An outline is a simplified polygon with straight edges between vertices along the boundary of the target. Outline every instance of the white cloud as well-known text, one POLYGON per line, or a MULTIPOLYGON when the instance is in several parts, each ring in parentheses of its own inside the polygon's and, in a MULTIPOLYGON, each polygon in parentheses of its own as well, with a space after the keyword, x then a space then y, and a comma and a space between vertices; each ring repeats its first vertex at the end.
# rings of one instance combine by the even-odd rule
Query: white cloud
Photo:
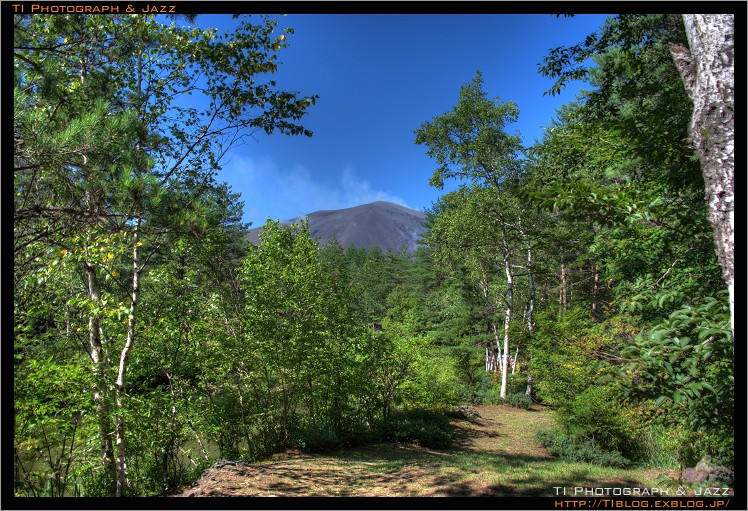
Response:
POLYGON ((376 201, 386 201, 409 207, 404 199, 387 191, 375 189, 367 179, 357 176, 351 165, 346 165, 332 182, 323 180, 318 171, 313 171, 304 165, 298 164, 286 172, 278 166, 272 158, 256 158, 237 155, 225 167, 219 178, 229 183, 235 192, 241 192, 245 205, 245 220, 251 220, 254 226, 262 225, 267 218, 285 220, 320 210, 346 208, 376 201))
POLYGON ((357 177, 350 166, 347 166, 343 169, 340 181, 344 198, 348 204, 342 207, 350 207, 377 201, 385 201, 409 207, 403 199, 386 191, 373 189, 368 181, 357 177))

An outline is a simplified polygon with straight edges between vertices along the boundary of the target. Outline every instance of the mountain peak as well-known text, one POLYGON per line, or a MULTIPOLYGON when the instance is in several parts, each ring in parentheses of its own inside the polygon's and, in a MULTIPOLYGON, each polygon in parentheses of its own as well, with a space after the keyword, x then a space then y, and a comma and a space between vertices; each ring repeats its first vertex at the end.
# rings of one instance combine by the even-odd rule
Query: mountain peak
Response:
MULTIPOLYGON (((348 208, 335 210, 320 210, 304 216, 308 219, 311 236, 319 239, 320 245, 324 245, 334 238, 344 247, 351 245, 355 247, 369 249, 376 246, 385 251, 399 251, 404 244, 410 252, 415 251, 418 240, 425 230, 423 224, 426 217, 425 213, 396 204, 384 201, 377 201, 348 208)), ((259 233, 263 227, 259 227, 249 230, 249 241, 255 244, 259 242, 259 233)), ((287 224, 299 219, 293 219, 282 223, 287 224)))

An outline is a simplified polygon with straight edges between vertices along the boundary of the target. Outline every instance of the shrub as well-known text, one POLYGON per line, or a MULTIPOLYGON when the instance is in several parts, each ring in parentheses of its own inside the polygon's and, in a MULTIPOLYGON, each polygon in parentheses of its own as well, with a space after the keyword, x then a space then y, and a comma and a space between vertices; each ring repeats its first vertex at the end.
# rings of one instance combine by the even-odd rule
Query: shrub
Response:
POLYGON ((334 429, 328 425, 312 424, 302 430, 298 440, 295 443, 297 447, 311 452, 318 451, 322 451, 338 447, 343 443, 341 439, 334 429))
POLYGON ((476 405, 485 405, 496 404, 496 400, 498 397, 498 390, 496 387, 493 373, 483 373, 479 381, 476 389, 470 403, 476 405))
POLYGON ((677 429, 671 428, 667 428, 658 424, 651 424, 646 430, 642 436, 642 459, 646 461, 648 465, 654 468, 665 469, 671 469, 679 467, 679 461, 678 454, 683 444, 680 433, 677 429))
POLYGON ((520 394, 524 395, 526 391, 527 387, 527 374, 519 372, 514 375, 510 375, 508 382, 507 394, 520 394))
POLYGON ((452 442, 452 427, 445 415, 425 410, 417 409, 413 410, 392 413, 380 426, 385 440, 400 442, 414 442, 424 447, 441 449, 449 447, 452 442))
POLYGON ((559 409, 558 418, 564 429, 566 434, 584 441, 605 451, 616 452, 633 459, 639 459, 642 455, 641 442, 637 436, 638 430, 630 418, 619 405, 615 390, 611 387, 593 386, 580 393, 570 402, 559 409))
POLYGON ((499 373, 484 373, 481 378, 476 389, 471 392, 464 391, 461 395, 462 401, 474 405, 491 405, 508 403, 519 408, 528 409, 531 403, 531 399, 525 396, 527 383, 525 374, 511 377, 507 383, 507 398, 503 400, 500 396, 501 385, 499 373), (517 395, 513 399, 511 395, 517 395))
POLYGON ((506 401, 510 406, 517 408, 525 409, 529 409, 533 401, 526 395, 522 392, 509 394, 508 393, 506 401))
POLYGON ((587 439, 579 438, 554 430, 540 430, 537 434, 538 440, 553 454, 570 461, 587 462, 599 465, 621 468, 629 467, 633 462, 615 451, 608 451, 596 445, 587 439))

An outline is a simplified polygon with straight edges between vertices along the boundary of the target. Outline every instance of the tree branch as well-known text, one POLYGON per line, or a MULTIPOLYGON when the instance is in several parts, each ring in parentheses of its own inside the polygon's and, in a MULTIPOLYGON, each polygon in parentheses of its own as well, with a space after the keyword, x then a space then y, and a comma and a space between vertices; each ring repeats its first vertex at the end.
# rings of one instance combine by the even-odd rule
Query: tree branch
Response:
POLYGON ((659 286, 664 279, 668 276, 673 268, 679 260, 676 258, 671 265, 667 271, 656 281, 655 286, 659 286))

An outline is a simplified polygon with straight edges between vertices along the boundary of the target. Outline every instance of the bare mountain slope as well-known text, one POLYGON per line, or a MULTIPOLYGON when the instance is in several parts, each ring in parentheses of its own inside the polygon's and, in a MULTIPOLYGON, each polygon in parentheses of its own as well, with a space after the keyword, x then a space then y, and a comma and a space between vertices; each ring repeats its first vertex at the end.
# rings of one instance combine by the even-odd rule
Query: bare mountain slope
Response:
MULTIPOLYGON (((387 202, 379 201, 350 208, 338 210, 322 210, 307 215, 312 236, 319 239, 320 245, 325 245, 335 237, 344 247, 351 245, 368 249, 377 246, 384 251, 390 250, 399 251, 404 244, 410 252, 417 248, 417 240, 424 231, 425 213, 387 202)), ((249 240, 253 243, 259 243, 259 233, 263 227, 257 227, 249 230, 249 240)), ((297 219, 281 222, 288 225, 297 219)))

